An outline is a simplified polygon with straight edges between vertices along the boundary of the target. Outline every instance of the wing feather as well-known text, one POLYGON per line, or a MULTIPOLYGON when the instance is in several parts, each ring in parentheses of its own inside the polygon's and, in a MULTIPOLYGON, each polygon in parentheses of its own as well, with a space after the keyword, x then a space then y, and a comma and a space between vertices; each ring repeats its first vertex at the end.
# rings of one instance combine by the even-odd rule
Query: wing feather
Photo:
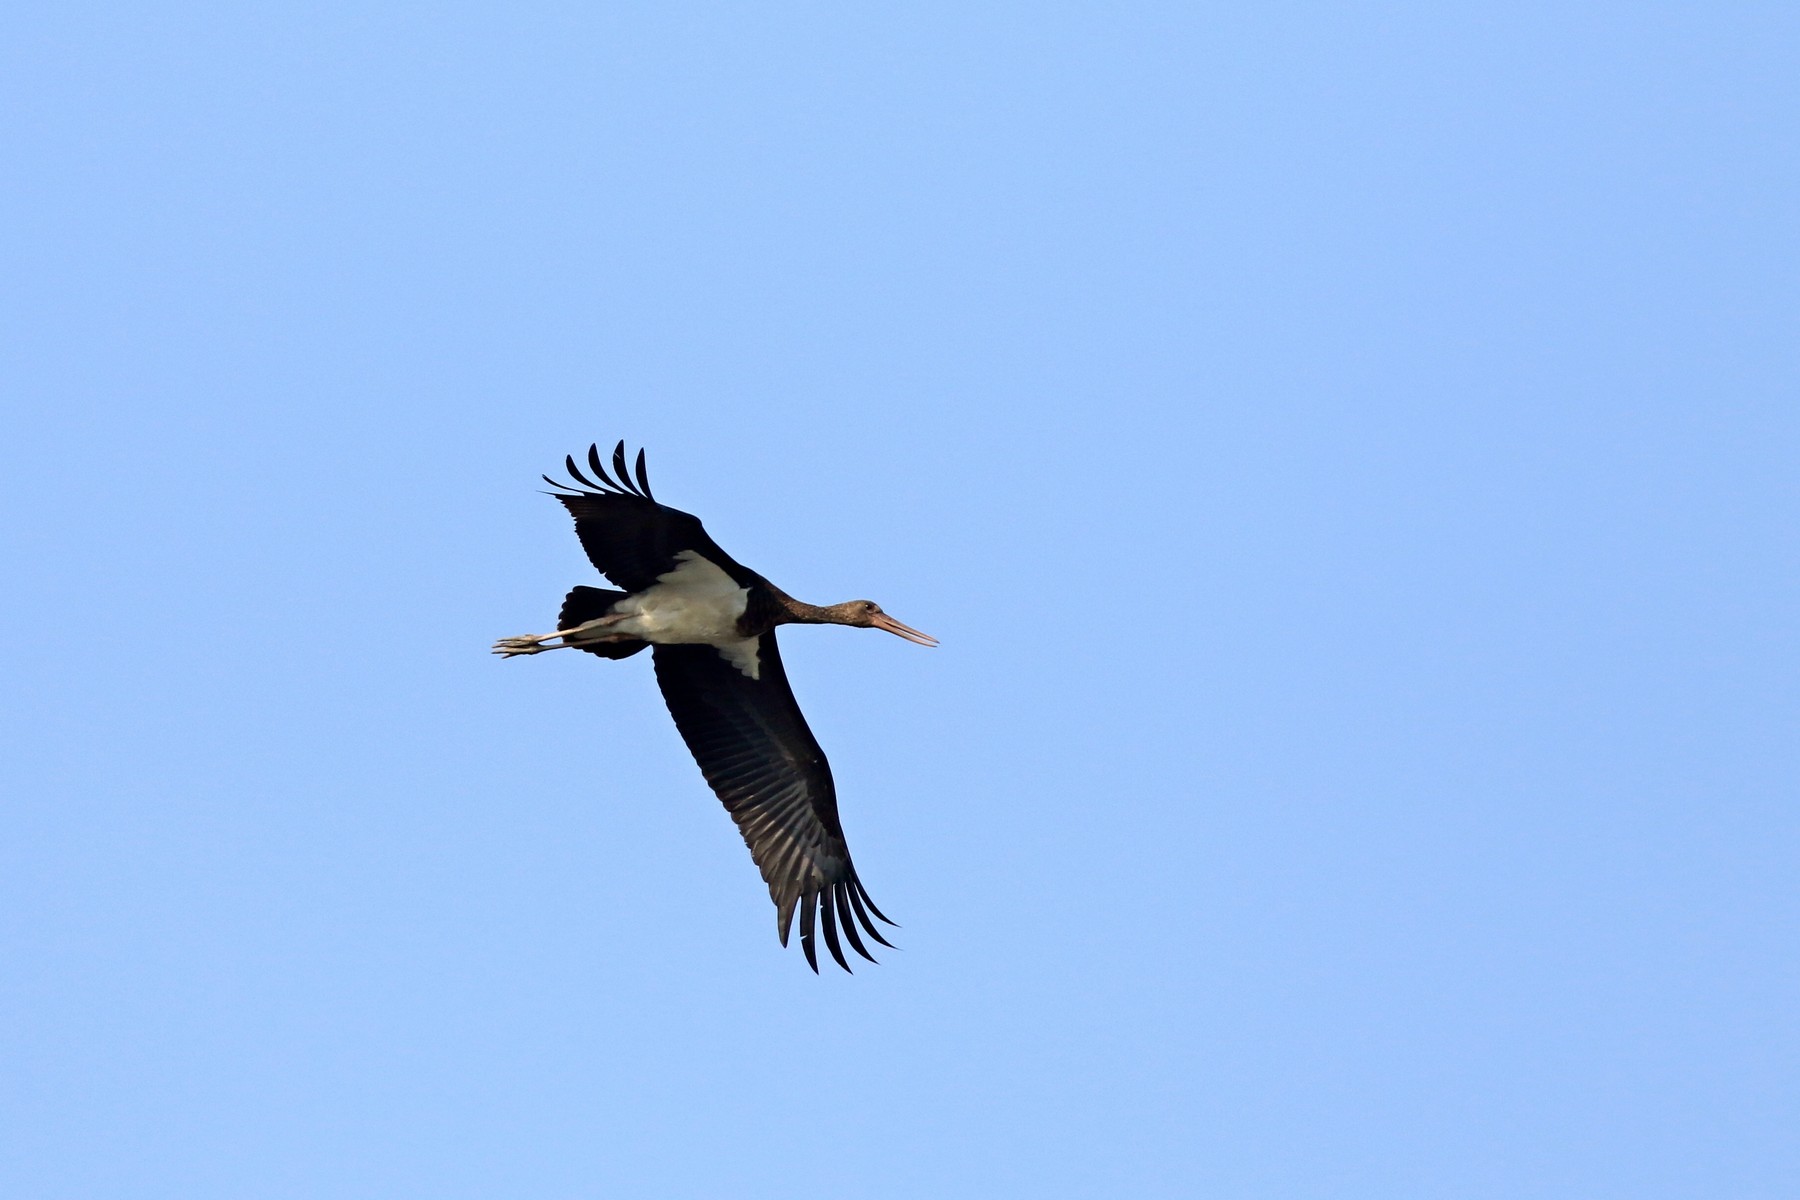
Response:
POLYGON ((698 517, 651 500, 642 452, 638 458, 635 483, 624 468, 623 442, 614 451, 614 467, 621 480, 610 476, 596 444, 589 447, 585 472, 572 454, 564 462, 572 484, 545 477, 558 490, 551 493, 568 509, 575 522, 577 535, 592 564, 616 586, 628 592, 644 591, 677 566, 676 555, 685 550, 696 551, 746 587, 758 578, 734 561, 707 535, 698 517))
MULTIPOLYGON (((825 945, 835 961, 849 971, 839 938, 840 916, 845 930, 858 922, 879 944, 890 945, 876 930, 844 838, 829 765, 795 701, 780 658, 773 630, 759 637, 759 678, 747 677, 710 645, 657 645, 653 650, 658 681, 675 724, 709 783, 737 825, 777 907, 778 931, 785 946, 798 904, 801 945, 809 965, 818 970, 815 934, 820 917, 825 945)), ((848 935, 853 950, 873 961, 856 930, 848 935)))
POLYGON ((620 492, 624 490, 609 476, 601 458, 596 444, 590 444, 587 454, 587 460, 590 467, 598 479, 602 481, 607 488, 620 492))

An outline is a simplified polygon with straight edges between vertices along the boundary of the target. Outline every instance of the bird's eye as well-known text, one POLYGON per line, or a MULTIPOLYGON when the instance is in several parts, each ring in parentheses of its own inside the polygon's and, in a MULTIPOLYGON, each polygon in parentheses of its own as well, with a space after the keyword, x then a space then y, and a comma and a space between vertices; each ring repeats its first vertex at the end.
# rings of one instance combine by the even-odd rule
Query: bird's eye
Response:
POLYGON ((872 615, 882 611, 879 606, 873 602, 865 602, 864 608, 866 612, 872 615))

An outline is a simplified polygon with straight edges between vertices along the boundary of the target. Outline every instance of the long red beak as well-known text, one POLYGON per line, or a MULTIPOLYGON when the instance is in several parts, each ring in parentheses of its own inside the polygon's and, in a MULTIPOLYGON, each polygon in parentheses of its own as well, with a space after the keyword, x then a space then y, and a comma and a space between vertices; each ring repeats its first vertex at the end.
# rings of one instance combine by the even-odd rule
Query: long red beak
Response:
POLYGON ((894 634, 912 642, 929 647, 935 647, 939 644, 937 639, 901 623, 885 613, 874 614, 871 622, 872 626, 894 634))

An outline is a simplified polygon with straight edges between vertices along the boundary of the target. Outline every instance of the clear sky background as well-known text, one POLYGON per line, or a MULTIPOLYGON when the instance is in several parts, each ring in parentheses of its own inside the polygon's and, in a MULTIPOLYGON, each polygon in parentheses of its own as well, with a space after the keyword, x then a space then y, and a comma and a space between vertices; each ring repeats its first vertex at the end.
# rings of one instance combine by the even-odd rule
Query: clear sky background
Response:
POLYGON ((1800 1175, 1796 861, 1800 468, 1800 10, 1789 4, 70 4, 13 5, 0 20, 4 627, 0 1191, 13 1198, 1159 1197, 1790 1198, 1800 1175), (836 768, 850 843, 903 948, 850 978, 778 949, 768 895, 665 715, 645 660, 491 659, 494 637, 547 629, 568 586, 598 581, 537 477, 574 449, 622 438, 647 446, 658 496, 701 515, 724 547, 804 600, 872 597, 944 646, 831 628, 784 635, 795 688, 836 768))

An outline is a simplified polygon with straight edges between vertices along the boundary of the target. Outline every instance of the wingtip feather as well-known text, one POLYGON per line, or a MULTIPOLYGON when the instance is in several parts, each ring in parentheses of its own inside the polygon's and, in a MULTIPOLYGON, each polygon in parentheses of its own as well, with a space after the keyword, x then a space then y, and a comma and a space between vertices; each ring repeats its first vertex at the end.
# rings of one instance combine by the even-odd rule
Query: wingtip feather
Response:
POLYGON ((853 880, 845 887, 852 906, 864 930, 877 942, 891 949, 898 949, 891 942, 887 941, 874 924, 864 907, 860 884, 853 880))
POLYGON ((635 465, 636 478, 641 491, 645 498, 655 501, 647 478, 646 459, 646 452, 645 448, 640 448, 637 455, 635 465))
POLYGON ((802 949, 808 963, 815 974, 819 973, 816 949, 814 942, 815 916, 817 898, 815 893, 807 893, 802 902, 800 940, 802 949))
POLYGON ((833 890, 825 890, 820 895, 820 903, 824 938, 828 951, 840 967, 848 973, 853 973, 840 944, 836 914, 836 905, 833 890))
POLYGON ((639 491, 628 468, 624 441, 620 440, 615 447, 612 456, 613 471, 618 478, 623 488, 629 492, 639 495, 639 491))
POLYGON ((601 458, 596 444, 590 444, 587 455, 588 465, 607 487, 616 493, 624 494, 624 489, 617 484, 607 472, 601 458))
POLYGON ((778 935, 781 946, 785 949, 789 943, 789 938, 797 901, 797 896, 790 894, 776 899, 778 930, 778 935))
POLYGON ((869 896, 858 879, 853 879, 852 883, 861 900, 874 915, 878 919, 892 927, 899 928, 898 923, 885 916, 869 896))
POLYGON ((839 912, 843 915, 843 931, 854 951, 868 961, 874 963, 878 962, 863 943, 858 929, 856 917, 849 899, 851 892, 847 884, 840 882, 833 887, 837 895, 839 912))

